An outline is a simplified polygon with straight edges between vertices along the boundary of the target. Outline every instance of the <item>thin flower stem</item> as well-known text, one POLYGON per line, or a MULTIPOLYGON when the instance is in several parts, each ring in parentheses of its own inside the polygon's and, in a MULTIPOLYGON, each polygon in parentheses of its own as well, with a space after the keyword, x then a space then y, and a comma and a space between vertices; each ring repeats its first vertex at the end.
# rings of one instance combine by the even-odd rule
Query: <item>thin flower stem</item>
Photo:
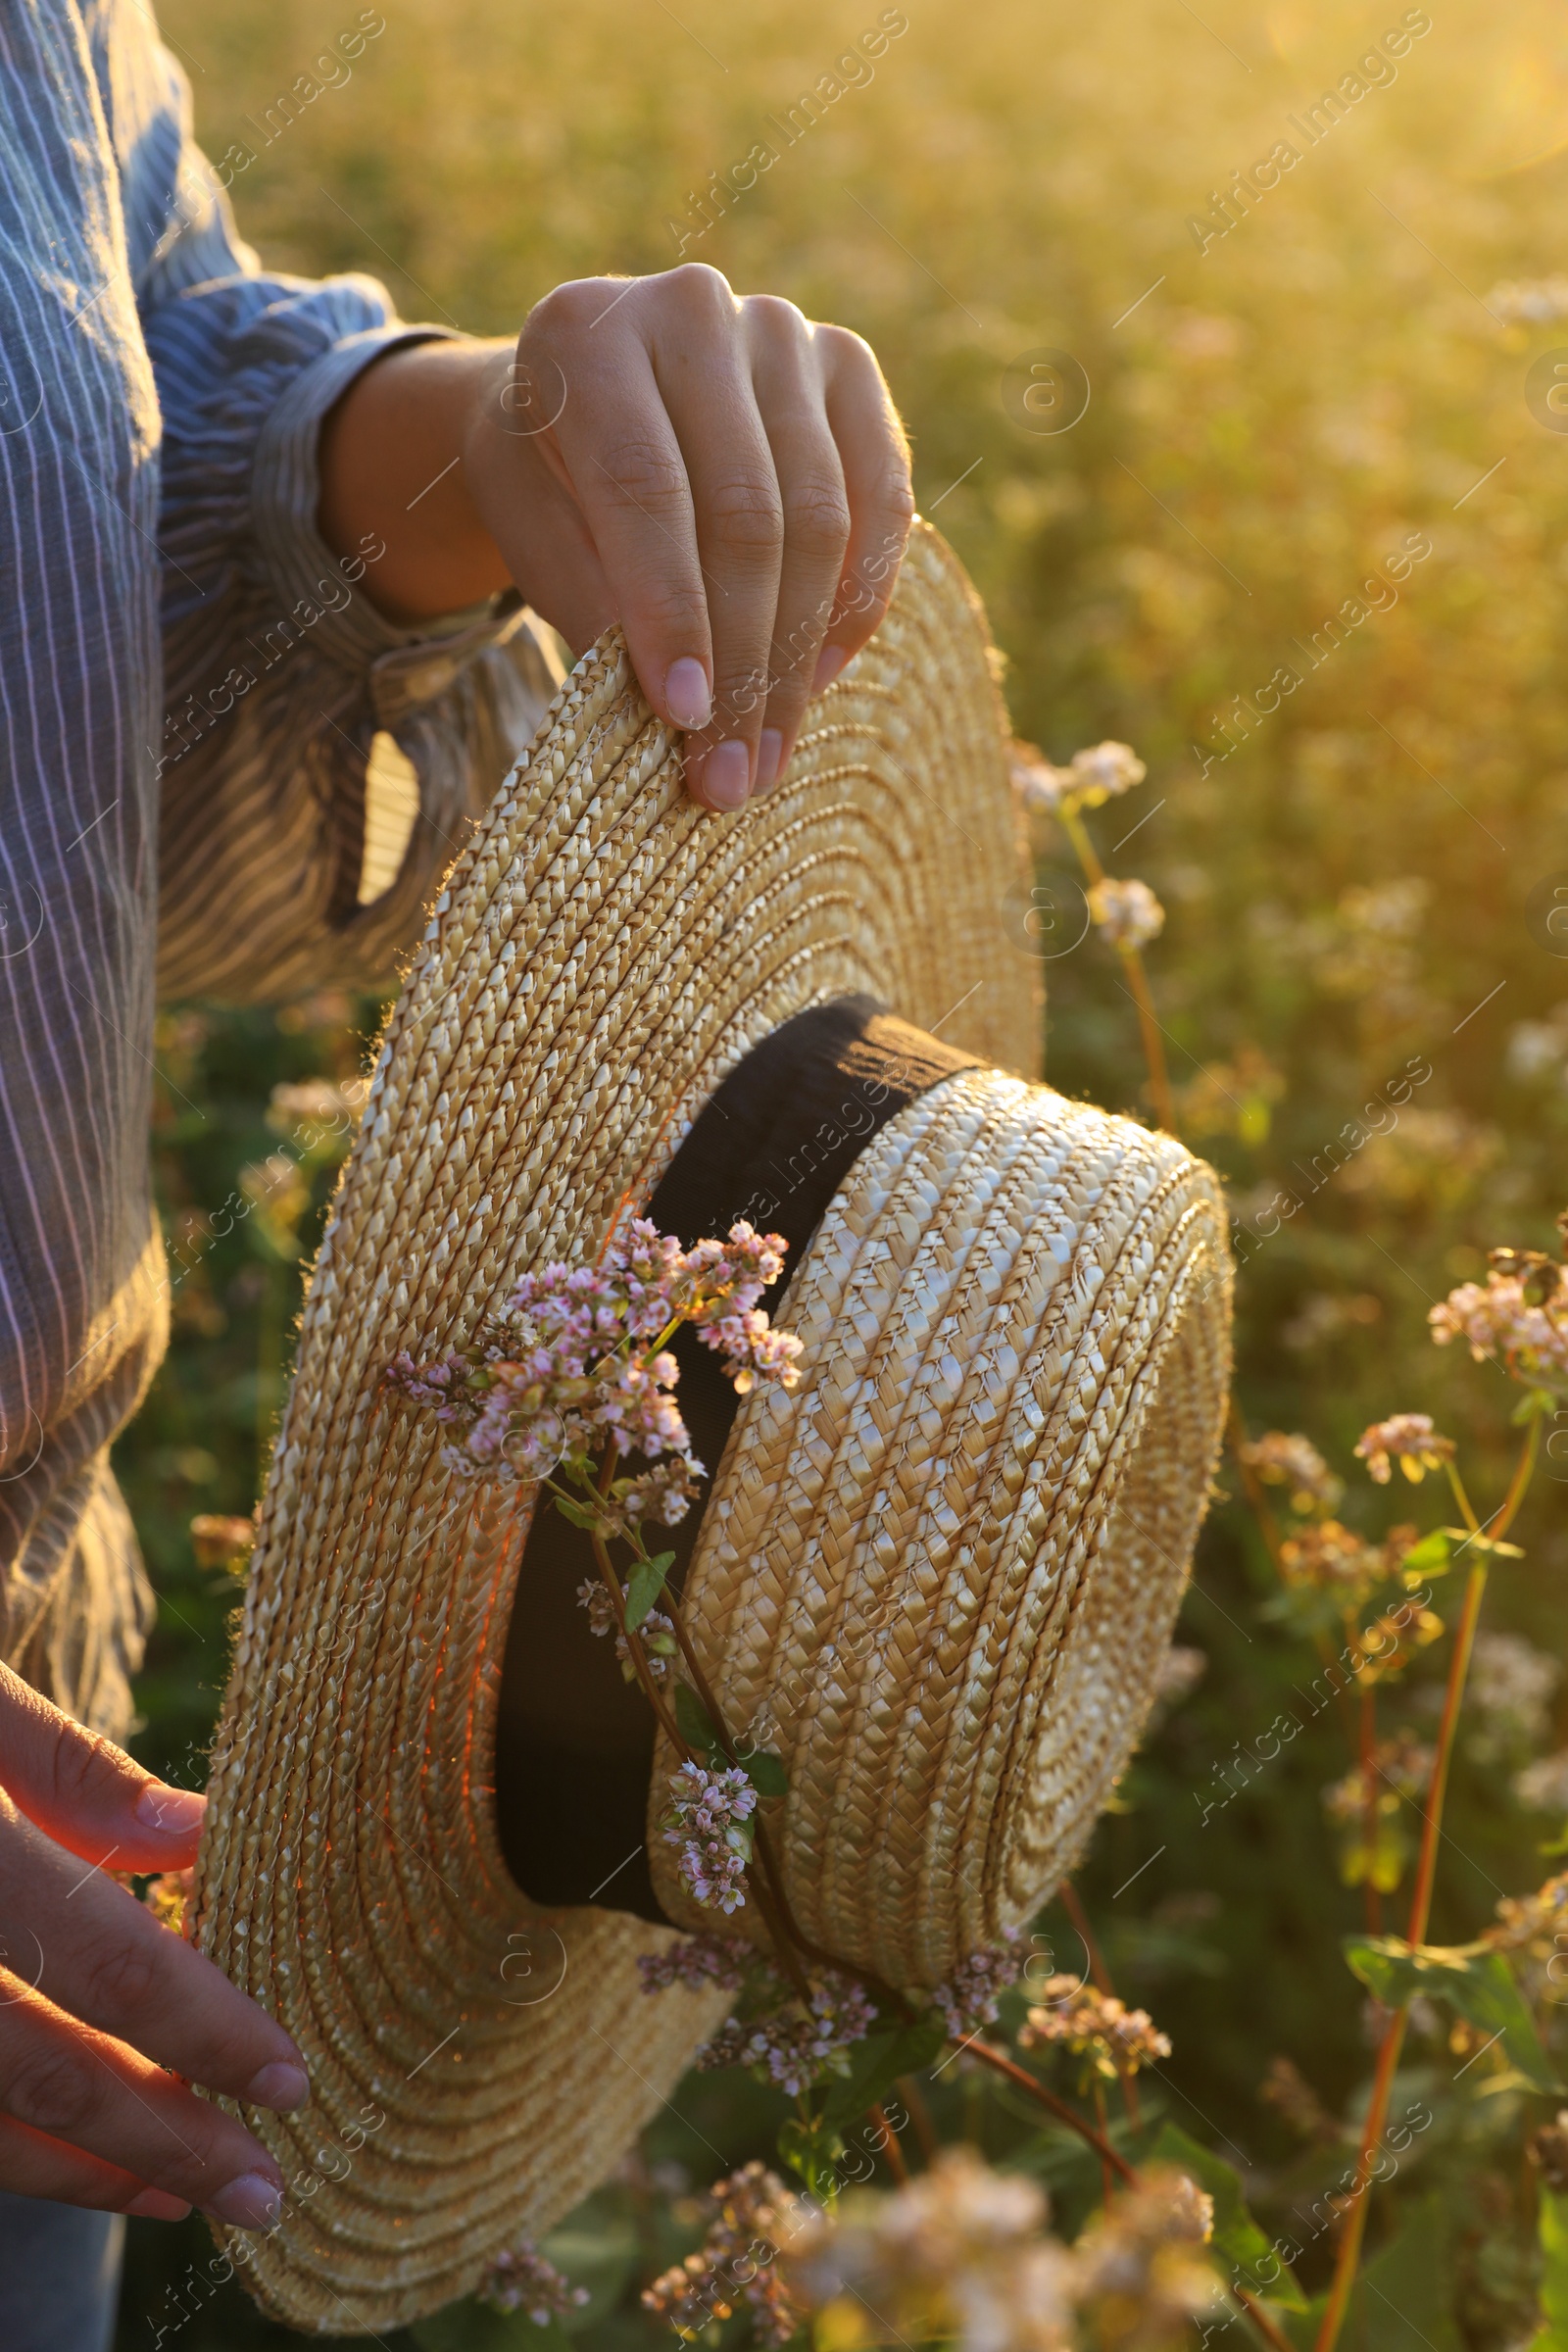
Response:
POLYGON ((1363 1683, 1360 1690, 1358 1761, 1361 1777, 1362 1804, 1362 1835, 1365 1850, 1365 1873, 1363 1883, 1367 1931, 1374 1936, 1381 1933, 1381 1898, 1374 1875, 1379 1803, 1375 1763, 1377 1739, 1375 1683, 1363 1683))
POLYGON ((1488 1565, 1483 1557, 1469 1571, 1455 1636, 1442 1715, 1436 1759, 1427 1797, 1422 1838, 1406 1938, 1413 1944, 1425 1941, 1434 1887, 1442 1814, 1458 1719, 1478 1618, 1488 1579, 1488 1565))
POLYGON ((873 2103, 866 2112, 874 2126, 884 2135, 878 2152, 884 2155, 899 2186, 908 2185, 909 2174, 895 2134, 880 2104, 873 2103))
POLYGON ((1140 2177, 1136 2169, 1101 2133, 1066 2103, 1003 2051, 975 2036, 962 2041, 958 2047, 1012 2082, 1078 2133, 1099 2155, 1102 2165, 1108 2165, 1125 2183, 1136 2184, 1140 2177))
MULTIPOLYGON (((1177 1124, 1161 1037, 1142 957, 1137 949, 1117 949, 1124 966, 1139 1018, 1142 1042, 1157 1122, 1166 1133, 1177 1134, 1177 1124)), ((1063 806, 1057 813, 1092 890, 1107 878, 1083 820, 1075 808, 1063 806)))
MULTIPOLYGON (((1107 2134, 1107 2118, 1104 2094, 1101 2083, 1097 2081, 1094 2085, 1093 2092, 1098 2126, 1102 2138, 1107 2134)), ((1113 2193, 1114 2176, 1108 2164, 1102 2157, 1102 2205, 1108 2211, 1113 2193)))
POLYGON ((1255 1470, 1246 1458, 1244 1448, 1250 1442, 1239 1404, 1233 1396, 1228 1419, 1228 1436, 1244 1489, 1276 1570, 1280 1568, 1282 1540, 1276 1519, 1255 1470))
MULTIPOLYGON (((1469 1573, 1454 1641, 1407 1930, 1408 1943, 1424 1942, 1429 1923, 1444 1801, 1469 1662, 1488 1575, 1487 1557, 1483 1553, 1469 1573)), ((1402 2007, 1390 2019, 1380 2050, 1357 2161, 1351 2207, 1343 2231, 1330 2292, 1313 2352, 1333 2352, 1343 2326, 1359 2262, 1369 2201, 1372 2159, 1383 2131, 1408 2012, 1402 2007)), ((1539 1451, 1540 1420, 1531 1429, 1489 1541, 1499 1542, 1523 1501, 1539 1451)), ((1457 1475, 1451 1472, 1456 1497, 1473 1525, 1475 1518, 1457 1475)))
POLYGON ((1065 804, 1058 811, 1059 819, 1078 858, 1082 868, 1091 886, 1096 887, 1104 881, 1106 876, 1087 829, 1077 808, 1065 804))
MULTIPOLYGON (((807 1937, 794 1916, 765 1824, 757 1818, 754 1845, 785 1934, 776 1936, 781 1960, 792 1975, 803 1997, 809 2001, 809 1990, 789 1946, 822 1965, 858 1980, 873 1994, 881 2010, 907 2017, 909 2005, 875 1974, 835 1957, 807 1937)), ((713 1726, 720 1746, 732 1766, 740 1767, 738 1746, 728 1728, 720 1705, 696 1655, 680 1607, 666 1592, 664 1605, 698 1696, 713 1726)))
POLYGON ((897 2086, 901 2096, 909 2113, 922 2155, 928 2165, 934 2161, 938 2153, 939 2144, 928 2107, 912 2076, 898 2077, 897 2086))
POLYGON ((1384 2126, 1408 2014, 1399 2008, 1391 2019, 1380 2047, 1356 2169, 1350 2208, 1345 2220, 1328 2299, 1313 2352, 1332 2352, 1344 2322, 1355 2278, 1365 2227, 1371 2180, 1370 2164, 1384 2126))
POLYGON ((1536 1466, 1541 1442, 1542 1422, 1539 1416, 1531 1422, 1527 1439, 1495 1524, 1488 1532, 1492 1541, 1500 1542, 1506 1534, 1522 1502, 1536 1466))
POLYGON ((1454 1460, 1449 1458, 1445 1461, 1445 1469, 1465 1524, 1471 1535, 1479 1531, 1479 1521, 1471 1503, 1454 1460))
MULTIPOLYGON (((1370 2199, 1372 2161, 1384 2129, 1395 2074, 1406 2025, 1407 2010, 1401 2007, 1390 2018, 1379 2052, 1350 2196, 1352 2201, 1343 2229, 1331 2288, 1314 2352, 1333 2352, 1348 2308, 1358 2266, 1370 2199)), ((1454 1640, 1433 1775, 1427 1797, 1423 1832, 1406 1938, 1412 1945, 1424 1942, 1429 1920, 1446 1787, 1474 1636, 1489 1570, 1484 1557, 1470 1571, 1454 1640)))
POLYGON ((1273 2352, 1295 2352, 1295 2348, 1258 2299, 1233 2283, 1231 2290, 1237 2302, 1252 2323, 1273 2352))
POLYGON ((610 1592, 638 1680, 661 1725, 685 1762, 700 1761, 679 1731, 655 1683, 642 1642, 636 1634, 624 1631, 625 1605, 624 1596, 602 1536, 595 1532, 592 1541, 602 1579, 610 1592))
POLYGON ((1119 948, 1119 954, 1128 978, 1138 1015, 1152 1102, 1159 1127, 1173 1136, 1178 1132, 1174 1102, 1159 1026, 1154 1011, 1152 994, 1141 953, 1135 948, 1119 948))

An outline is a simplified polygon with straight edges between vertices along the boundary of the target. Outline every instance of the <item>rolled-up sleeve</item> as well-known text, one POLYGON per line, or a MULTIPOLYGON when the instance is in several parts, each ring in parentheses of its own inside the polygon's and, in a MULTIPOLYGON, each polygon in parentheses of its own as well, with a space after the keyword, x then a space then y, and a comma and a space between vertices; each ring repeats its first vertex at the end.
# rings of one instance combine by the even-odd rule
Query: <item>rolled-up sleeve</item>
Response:
POLYGON ((539 721, 561 670, 514 597, 502 598, 438 629, 401 629, 372 601, 378 539, 335 558, 318 531, 319 425, 359 372, 392 347, 447 331, 399 321, 381 285, 358 273, 315 283, 264 272, 234 235, 225 199, 188 147, 180 177, 186 216, 151 274, 142 309, 164 421, 162 535, 168 714, 160 753, 163 819, 159 992, 254 1002, 331 980, 365 984, 384 979, 416 932, 434 883, 539 721))

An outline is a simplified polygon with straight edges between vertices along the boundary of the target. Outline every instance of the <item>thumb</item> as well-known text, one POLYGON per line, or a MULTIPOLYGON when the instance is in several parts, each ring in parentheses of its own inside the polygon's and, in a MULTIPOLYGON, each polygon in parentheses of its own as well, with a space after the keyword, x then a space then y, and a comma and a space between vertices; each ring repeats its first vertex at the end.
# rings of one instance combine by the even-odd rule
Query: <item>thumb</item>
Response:
POLYGON ((207 1800, 200 1793, 172 1788, 154 1778, 110 1740, 74 1722, 7 1667, 0 1665, 0 1784, 21 1812, 65 1849, 101 1865, 113 1855, 118 1869, 158 1872, 184 1867, 194 1860, 207 1800))

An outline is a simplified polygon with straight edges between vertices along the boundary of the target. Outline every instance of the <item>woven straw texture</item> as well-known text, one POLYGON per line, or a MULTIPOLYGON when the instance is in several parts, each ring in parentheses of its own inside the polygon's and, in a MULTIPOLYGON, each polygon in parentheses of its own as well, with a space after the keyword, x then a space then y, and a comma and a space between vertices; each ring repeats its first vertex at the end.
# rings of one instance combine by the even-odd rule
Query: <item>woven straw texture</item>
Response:
MULTIPOLYGON (((787 1320, 806 1345, 800 1388, 762 1395, 737 1426, 709 1503, 687 1590, 698 1650, 727 1719, 784 1754, 791 1793, 771 1806, 792 1912, 810 1939, 905 1987, 939 1984, 966 1954, 1000 1941, 1073 1865, 1147 1715, 1186 1578, 1218 1445, 1228 1377, 1229 1280, 1224 1213, 1211 1173, 1174 1142, 993 1070, 958 1072, 909 1106, 862 1154, 810 1244, 789 1296, 787 1320)), ((665 1847, 650 1835, 656 1886, 668 1917, 700 1923, 665 1847)), ((677 1759, 665 1746, 653 1777, 654 1801, 677 1759)))
POLYGON ((685 802, 675 741, 647 711, 615 635, 582 662, 445 888, 396 1009, 310 1290, 217 1746, 193 1917, 196 1941, 295 2034, 312 2068, 314 2103, 295 2119, 244 2111, 289 2183, 277 2231, 226 2244, 264 2308, 305 2331, 378 2333, 472 2289, 499 2248, 546 2230, 605 2175, 722 2015, 725 1995, 639 1991, 634 1959, 668 1934, 597 1908, 541 1914, 508 1878, 489 1808, 496 1689, 527 1513, 507 1490, 449 1485, 435 1429, 379 1387, 390 1355, 461 1346, 530 1264, 593 1257, 624 1204, 645 1200, 706 1098, 754 1044, 806 1005, 864 990, 999 1067, 951 1079, 886 1129, 829 1213, 795 1279, 787 1319, 814 1351, 811 1376, 783 1418, 758 1394, 743 1403, 693 1565, 694 1629, 722 1690, 754 1712, 772 1702, 796 1771, 786 1864, 796 1902, 822 1934, 918 1983, 1030 1905, 1080 1840, 1141 1720, 1202 1501, 1223 1385, 1223 1228, 1206 1176, 1174 1146, 1029 1086, 1040 1033, 1032 961, 1007 944, 1004 909, 1019 874, 993 662, 974 593, 937 533, 919 526, 883 629, 821 699, 774 794, 738 817, 718 820, 685 802), (800 1537, 766 1526, 764 1498, 775 1479, 800 1537), (875 1887, 854 1884, 871 1839, 887 1838, 875 1887), (798 1725, 791 1674, 812 1687, 798 1725))

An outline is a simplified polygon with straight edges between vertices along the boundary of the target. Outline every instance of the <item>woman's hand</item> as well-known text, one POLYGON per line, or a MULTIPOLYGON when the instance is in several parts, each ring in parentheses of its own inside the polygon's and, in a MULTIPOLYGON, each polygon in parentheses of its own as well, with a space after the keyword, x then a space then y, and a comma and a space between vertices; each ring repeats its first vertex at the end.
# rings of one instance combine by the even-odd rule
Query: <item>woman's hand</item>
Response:
POLYGON ((510 579, 578 653, 617 618, 648 702, 686 736, 688 785, 710 807, 731 810, 773 782, 790 752, 808 694, 829 682, 875 630, 890 598, 913 514, 906 443, 874 356, 859 338, 769 296, 736 297, 717 270, 690 264, 650 279, 584 279, 559 287, 531 312, 515 346, 437 341, 392 352, 356 380, 323 428, 321 527, 339 553, 374 529, 388 545, 374 571, 375 600, 396 618, 416 620, 467 603, 510 579))
POLYGON ((310 2088, 298 2049, 282 2029, 105 1873, 107 1868, 151 1873, 181 1869, 194 1861, 205 1798, 161 1785, 108 1740, 85 1731, 0 1665, 0 2187, 13 2193, 165 2219, 180 2219, 191 2205, 242 2230, 266 2228, 276 2209, 283 2180, 270 2155, 240 2124, 186 2088, 184 2079, 257 2106, 288 2111, 305 2103, 310 2088))

